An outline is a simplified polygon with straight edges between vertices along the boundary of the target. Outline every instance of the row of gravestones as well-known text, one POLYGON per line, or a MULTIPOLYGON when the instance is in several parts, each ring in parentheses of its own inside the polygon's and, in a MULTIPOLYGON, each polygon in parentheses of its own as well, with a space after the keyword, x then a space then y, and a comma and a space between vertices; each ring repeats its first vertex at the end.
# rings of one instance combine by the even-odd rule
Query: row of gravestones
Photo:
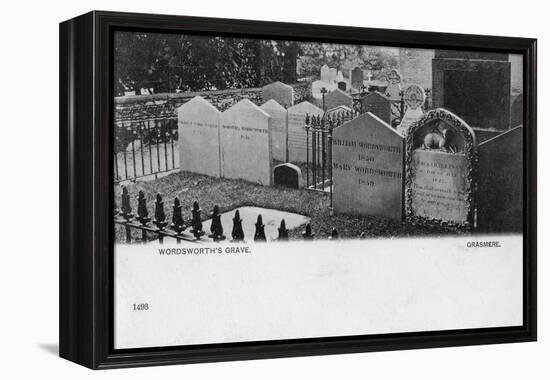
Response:
POLYGON ((323 110, 308 102, 303 102, 286 109, 273 99, 269 100, 259 107, 246 98, 242 100, 222 113, 202 97, 198 96, 178 108, 178 125, 180 170, 218 177, 241 179, 265 185, 272 185, 272 159, 284 162, 293 162, 298 163, 306 161, 306 138, 305 123, 306 115, 319 116, 323 114, 323 110))
POLYGON ((437 225, 454 229, 497 231, 522 231, 522 149, 523 127, 519 126, 478 144, 473 130, 461 119, 447 110, 439 108, 428 112, 412 125, 406 138, 372 113, 367 113, 335 129, 333 133, 333 181, 334 212, 339 213, 362 214, 374 215, 417 224, 437 225))

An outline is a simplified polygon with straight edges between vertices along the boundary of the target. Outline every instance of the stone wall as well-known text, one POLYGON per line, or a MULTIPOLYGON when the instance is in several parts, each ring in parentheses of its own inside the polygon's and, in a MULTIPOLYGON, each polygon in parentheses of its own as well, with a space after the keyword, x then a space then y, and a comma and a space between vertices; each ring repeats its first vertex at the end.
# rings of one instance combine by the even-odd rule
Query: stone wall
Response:
MULTIPOLYGON (((258 106, 262 105, 264 102, 262 98, 262 88, 246 88, 242 89, 232 89, 216 91, 187 92, 183 93, 165 93, 150 95, 136 95, 115 97, 115 120, 127 120, 149 118, 156 118, 177 117, 177 108, 196 96, 200 96, 207 100, 220 111, 224 111, 243 99, 248 99, 258 106)), ((291 85, 294 89, 294 103, 296 104, 310 98, 311 90, 311 85, 308 81, 291 85)))

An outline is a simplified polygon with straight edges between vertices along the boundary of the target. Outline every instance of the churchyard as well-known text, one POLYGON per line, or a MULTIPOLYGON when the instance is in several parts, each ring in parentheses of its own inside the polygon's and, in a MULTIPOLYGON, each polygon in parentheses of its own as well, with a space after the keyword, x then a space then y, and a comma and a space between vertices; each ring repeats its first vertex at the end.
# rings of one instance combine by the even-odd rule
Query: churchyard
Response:
POLYGON ((511 63, 505 54, 435 51, 430 58, 430 67, 420 71, 406 69, 406 73, 420 72, 418 78, 404 78, 396 67, 374 75, 358 65, 347 72, 326 65, 320 66, 318 79, 295 86, 276 81, 260 88, 245 90, 227 102, 212 101, 213 94, 195 94, 176 106, 167 102, 171 110, 158 120, 172 120, 157 128, 156 116, 144 118, 115 153, 115 217, 117 242, 136 242, 171 237, 178 241, 243 240, 268 241, 292 239, 390 238, 448 234, 518 232, 522 231, 522 163, 523 129, 519 96, 512 98, 511 63), (431 88, 423 87, 429 69, 431 88))

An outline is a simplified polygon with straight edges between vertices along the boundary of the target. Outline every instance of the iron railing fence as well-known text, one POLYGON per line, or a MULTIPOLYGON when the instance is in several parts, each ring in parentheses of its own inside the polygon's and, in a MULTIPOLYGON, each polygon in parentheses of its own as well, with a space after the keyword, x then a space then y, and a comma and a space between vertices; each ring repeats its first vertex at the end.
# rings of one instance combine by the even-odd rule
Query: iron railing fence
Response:
POLYGON ((168 117, 166 118, 157 118, 122 121, 115 122, 115 135, 114 167, 115 183, 139 178, 166 172, 179 168, 179 151, 177 147, 178 137, 177 117, 168 117))

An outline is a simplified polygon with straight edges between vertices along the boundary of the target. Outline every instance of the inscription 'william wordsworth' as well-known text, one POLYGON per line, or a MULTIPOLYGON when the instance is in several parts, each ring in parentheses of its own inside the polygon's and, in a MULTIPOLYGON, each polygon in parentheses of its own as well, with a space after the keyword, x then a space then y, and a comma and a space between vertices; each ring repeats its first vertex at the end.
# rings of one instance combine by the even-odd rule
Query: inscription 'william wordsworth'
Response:
POLYGON ((399 220, 402 215, 403 167, 403 137, 373 114, 367 113, 335 129, 333 141, 334 212, 347 213, 355 213, 388 217, 399 220))

